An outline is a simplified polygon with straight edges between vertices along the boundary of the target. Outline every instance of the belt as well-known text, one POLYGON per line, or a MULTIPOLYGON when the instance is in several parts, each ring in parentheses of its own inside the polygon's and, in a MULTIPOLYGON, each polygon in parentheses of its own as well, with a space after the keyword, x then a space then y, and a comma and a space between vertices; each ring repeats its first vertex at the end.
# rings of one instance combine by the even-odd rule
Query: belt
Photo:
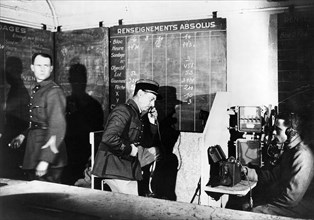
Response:
POLYGON ((29 129, 40 129, 47 130, 48 128, 49 127, 45 125, 37 122, 32 122, 30 121, 29 125, 29 129))

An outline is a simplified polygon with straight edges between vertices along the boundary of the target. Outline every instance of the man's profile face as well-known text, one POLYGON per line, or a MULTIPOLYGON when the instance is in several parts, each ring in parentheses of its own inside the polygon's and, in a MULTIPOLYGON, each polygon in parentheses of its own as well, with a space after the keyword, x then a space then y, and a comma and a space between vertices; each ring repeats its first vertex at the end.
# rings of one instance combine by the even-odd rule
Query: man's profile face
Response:
POLYGON ((277 143, 280 144, 284 143, 288 138, 286 134, 286 130, 288 127, 284 125, 284 121, 286 120, 282 119, 276 119, 274 127, 275 125, 274 134, 273 132, 274 136, 274 137, 277 143))
POLYGON ((49 78, 53 69, 53 66, 52 66, 49 58, 43 57, 39 55, 35 58, 34 62, 35 63, 31 65, 31 69, 34 73, 37 82, 41 82, 46 79, 49 78))
POLYGON ((154 107, 155 105, 156 98, 157 96, 152 93, 143 91, 144 90, 139 90, 139 92, 138 92, 140 97, 139 102, 139 106, 142 111, 148 111, 150 107, 154 107))

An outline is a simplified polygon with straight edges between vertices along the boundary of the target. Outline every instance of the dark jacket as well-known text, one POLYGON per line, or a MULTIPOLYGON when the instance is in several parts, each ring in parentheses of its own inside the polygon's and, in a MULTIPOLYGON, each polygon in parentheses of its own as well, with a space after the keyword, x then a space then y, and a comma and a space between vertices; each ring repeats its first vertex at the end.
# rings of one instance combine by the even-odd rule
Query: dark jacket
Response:
POLYGON ((67 158, 66 147, 64 141, 66 126, 65 114, 66 100, 63 90, 54 82, 49 80, 40 83, 32 89, 29 107, 30 107, 30 121, 29 128, 27 131, 27 142, 23 165, 23 169, 35 169, 39 161, 47 161, 52 168, 63 167, 67 164, 67 158), (51 136, 56 136, 56 144, 57 152, 49 147, 42 149, 42 146, 45 145, 51 136))
POLYGON ((271 170, 261 170, 257 172, 259 184, 266 186, 265 190, 262 195, 267 204, 258 206, 253 209, 253 211, 269 214, 281 215, 291 217, 295 217, 314 218, 313 200, 314 196, 314 156, 310 147, 302 142, 298 135, 291 143, 287 145, 282 157, 280 164, 271 170))
MULTIPOLYGON (((95 160, 92 173, 97 176, 105 178, 110 178, 126 180, 142 180, 141 167, 137 157, 130 156, 132 148, 130 145, 133 144, 137 145, 143 142, 143 128, 144 124, 137 105, 131 98, 127 103, 116 106, 109 115, 104 131, 101 142, 98 149, 95 160)), ((152 142, 152 138, 144 138, 148 141, 144 144, 148 147, 152 142)), ((151 126, 152 130, 157 130, 157 126, 151 126)), ((155 131, 152 131, 153 134, 155 131)))

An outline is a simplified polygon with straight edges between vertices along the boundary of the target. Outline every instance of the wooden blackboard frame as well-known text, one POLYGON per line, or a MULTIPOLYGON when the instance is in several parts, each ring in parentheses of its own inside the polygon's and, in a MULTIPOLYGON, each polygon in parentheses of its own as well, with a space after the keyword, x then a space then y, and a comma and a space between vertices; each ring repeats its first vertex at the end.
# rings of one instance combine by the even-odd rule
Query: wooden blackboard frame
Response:
MULTIPOLYGON (((102 41, 105 45, 94 44, 96 48, 103 46, 102 55, 105 65, 102 84, 96 83, 96 88, 109 87, 109 93, 100 89, 100 94, 95 95, 101 102, 106 115, 118 104, 124 102, 133 95, 135 81, 140 78, 152 78, 159 82, 165 99, 160 104, 160 119, 166 119, 170 113, 177 119, 175 125, 179 131, 201 132, 204 127, 203 113, 207 114, 210 110, 213 99, 217 91, 226 91, 227 87, 226 72, 226 18, 214 18, 212 19, 204 19, 153 23, 129 25, 121 25, 108 28, 110 35, 104 35, 102 41), (136 38, 144 44, 138 45, 132 41, 136 38), (106 72, 110 72, 106 81, 106 72), (145 71, 140 71, 135 68, 141 68, 145 71), (109 95, 109 100, 105 98, 109 95), (109 55, 107 50, 109 47, 109 55)), ((47 31, 6 24, 12 28, 7 28, 9 32, 30 30, 38 35, 28 39, 34 41, 24 45, 32 50, 29 54, 29 60, 33 51, 45 51, 54 55, 56 70, 56 81, 62 85, 68 93, 68 82, 60 76, 67 76, 59 71, 62 64, 58 63, 59 55, 63 53, 57 50, 62 46, 58 41, 56 36, 65 33, 52 33, 47 31), (49 34, 49 40, 45 42, 41 37, 42 33, 49 34), (47 45, 39 44, 36 40, 47 45), (49 44, 49 50, 45 48, 49 44)), ((71 31, 72 35, 77 32, 77 36, 72 43, 85 44, 89 42, 83 42, 85 38, 92 29, 71 31)), ((32 79, 28 69, 27 78, 32 79)), ((29 90, 30 83, 24 79, 29 90)), ((2 82, 2 91, 4 87, 2 82)))
POLYGON ((201 112, 209 112, 214 96, 217 91, 226 91, 227 87, 226 38, 226 19, 220 18, 213 19, 205 19, 143 24, 127 25, 122 25, 111 27, 110 32, 109 56, 110 62, 110 109, 114 108, 117 104, 124 102, 133 95, 136 80, 140 78, 150 78, 156 80, 164 90, 163 94, 164 98, 164 103, 160 102, 161 120, 165 119, 174 112, 173 117, 177 119, 175 125, 178 130, 192 132, 202 132, 204 125, 203 119, 199 116, 201 112), (170 96, 169 91, 173 92, 170 96))

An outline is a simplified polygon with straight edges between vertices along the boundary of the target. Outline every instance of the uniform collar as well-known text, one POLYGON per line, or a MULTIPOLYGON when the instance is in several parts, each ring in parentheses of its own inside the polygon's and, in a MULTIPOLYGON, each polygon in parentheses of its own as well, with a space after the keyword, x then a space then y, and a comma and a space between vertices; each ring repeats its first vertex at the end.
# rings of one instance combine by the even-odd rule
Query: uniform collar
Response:
POLYGON ((48 80, 44 80, 40 82, 35 82, 34 87, 35 89, 35 87, 39 87, 39 88, 49 84, 51 81, 50 79, 46 79, 48 80))
POLYGON ((46 80, 41 81, 43 82, 37 83, 35 84, 38 85, 42 87, 45 86, 51 82, 53 80, 48 79, 46 80))
POLYGON ((127 102, 127 104, 134 108, 136 111, 136 113, 137 111, 140 116, 140 110, 138 106, 134 100, 133 99, 129 99, 127 102))
POLYGON ((40 88, 45 86, 51 82, 51 80, 45 80, 41 82, 40 83, 36 82, 32 90, 35 92, 37 92, 40 88))
POLYGON ((298 144, 302 142, 302 140, 300 136, 298 135, 300 134, 297 134, 293 137, 292 138, 289 143, 286 144, 286 147, 287 149, 291 149, 298 145, 298 144))

